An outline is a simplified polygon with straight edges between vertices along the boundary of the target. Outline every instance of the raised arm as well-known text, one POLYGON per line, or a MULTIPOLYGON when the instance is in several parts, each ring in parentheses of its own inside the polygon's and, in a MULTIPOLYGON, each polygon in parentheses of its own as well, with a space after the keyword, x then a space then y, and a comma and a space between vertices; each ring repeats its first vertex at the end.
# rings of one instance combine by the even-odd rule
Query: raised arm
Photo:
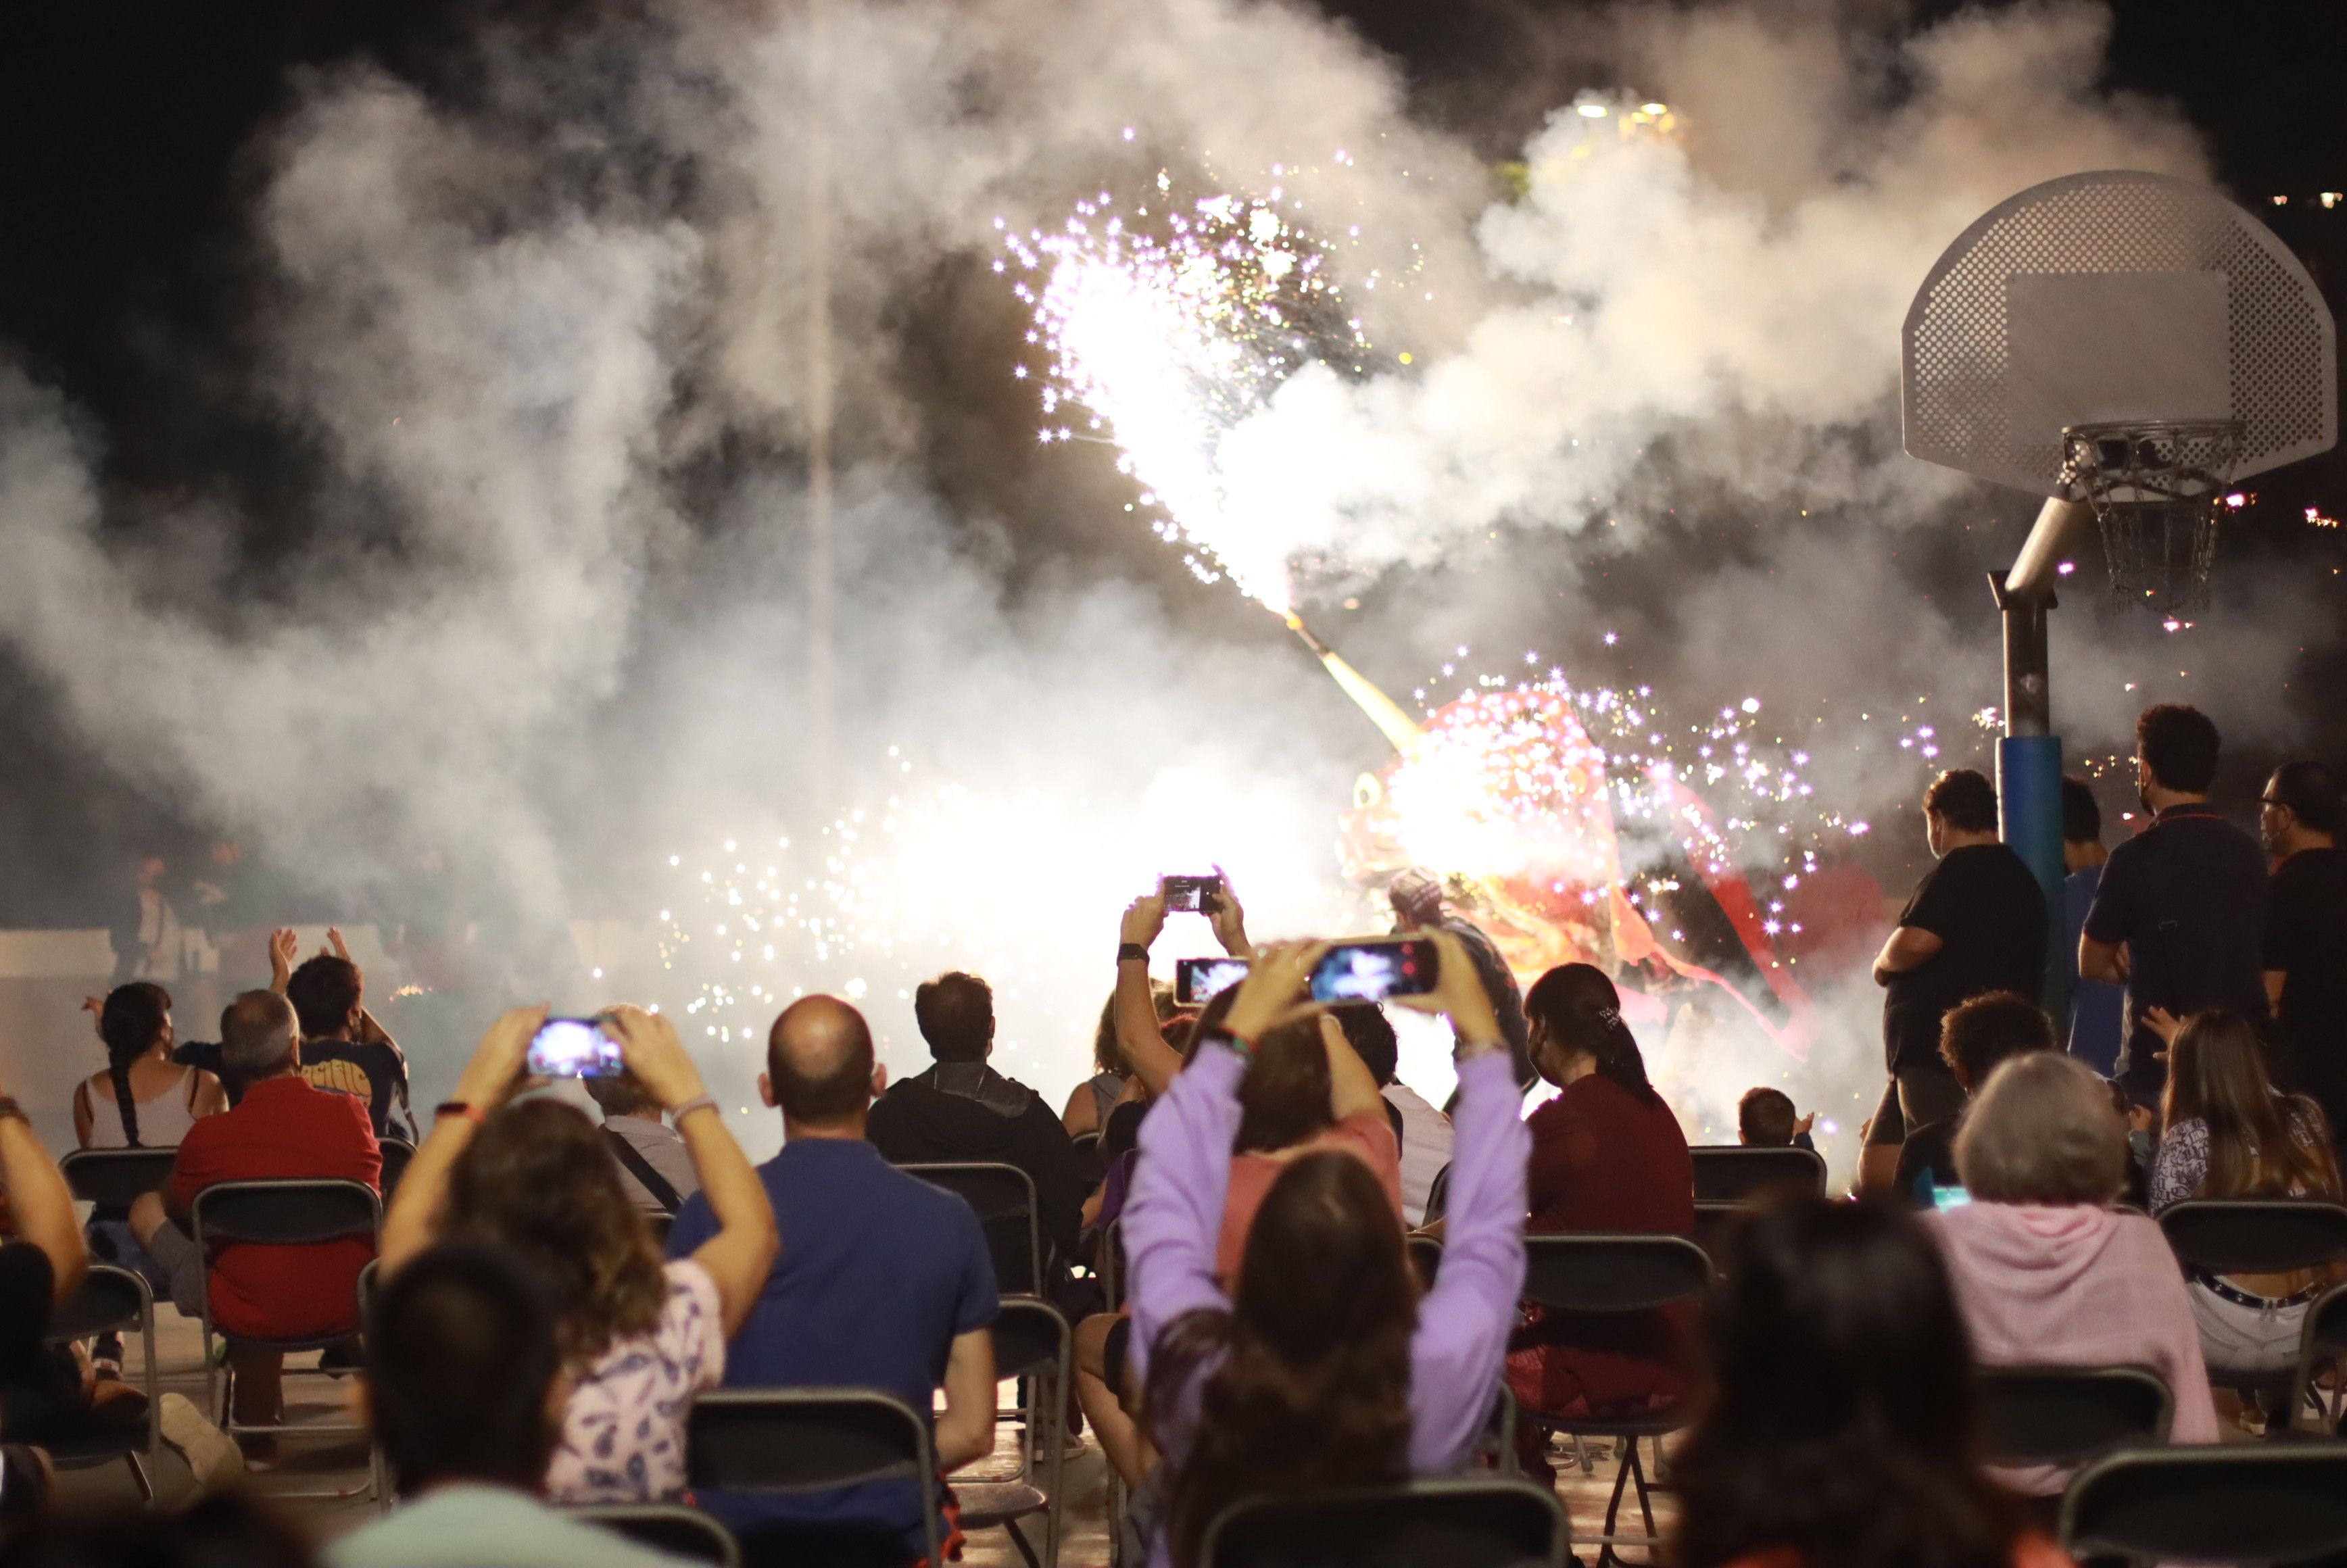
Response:
POLYGON ((1419 1009, 1448 1012, 1457 1037, 1459 1095, 1453 1114, 1454 1143, 1442 1264, 1434 1287, 1422 1302, 1412 1348, 1412 1468, 1421 1473, 1447 1469, 1470 1447, 1488 1414, 1509 1333, 1513 1324, 1525 1271, 1526 1175, 1530 1144, 1508 1051, 1487 997, 1456 937, 1438 932, 1442 956, 1439 989, 1432 998, 1405 999, 1419 1009))
POLYGON ((1331 1109, 1334 1119, 1340 1121, 1356 1114, 1373 1113, 1383 1119, 1386 1105, 1375 1078, 1333 1017, 1323 1013, 1320 1026, 1327 1058, 1331 1087, 1331 1109))
POLYGON ((1160 892, 1134 899, 1125 911, 1121 927, 1121 948, 1112 1007, 1114 1028, 1128 1065, 1153 1098, 1162 1096, 1183 1069, 1183 1058, 1164 1039, 1150 989, 1146 952, 1163 927, 1165 914, 1163 896, 1160 892), (1130 946, 1142 949, 1140 956, 1125 956, 1122 949, 1130 946))
POLYGON ((670 1018, 630 1007, 616 1007, 606 1015, 606 1029, 619 1040, 625 1062, 638 1079, 676 1118, 719 1230, 692 1255, 711 1276, 718 1290, 725 1336, 729 1340, 739 1332, 762 1292, 780 1249, 776 1224, 764 1186, 706 1093, 697 1067, 684 1050, 670 1018))
POLYGON ((465 1108, 438 1117, 412 1158, 384 1217, 378 1273, 386 1281, 405 1262, 430 1245, 436 1235, 448 1177, 456 1159, 477 1132, 481 1120, 510 1096, 520 1082, 529 1040, 544 1022, 548 1009, 543 1006, 508 1010, 491 1025, 457 1082, 454 1104, 465 1108))
POLYGON ((8 1208, 18 1235, 38 1247, 49 1258, 54 1276, 54 1303, 61 1305, 73 1295, 86 1275, 88 1260, 83 1235, 75 1215, 72 1195, 59 1169, 13 1099, 0 1098, 0 1181, 5 1181, 8 1208))

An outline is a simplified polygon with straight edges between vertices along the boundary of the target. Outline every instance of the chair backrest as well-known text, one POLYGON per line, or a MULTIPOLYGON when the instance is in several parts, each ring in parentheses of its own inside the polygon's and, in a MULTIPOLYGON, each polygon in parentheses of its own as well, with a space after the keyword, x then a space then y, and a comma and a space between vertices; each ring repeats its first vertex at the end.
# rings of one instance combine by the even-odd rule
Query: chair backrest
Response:
POLYGON ((928 1426, 907 1403, 886 1391, 856 1389, 721 1389, 702 1393, 695 1400, 688 1423, 687 1468, 692 1486, 731 1491, 786 1493, 825 1490, 887 1478, 926 1481, 933 1474, 928 1426))
POLYGON ((693 1562, 718 1564, 722 1568, 737 1568, 742 1559, 737 1542, 723 1523, 699 1510, 677 1504, 585 1504, 564 1511, 652 1550, 693 1562))
POLYGON ((2313 1392, 2312 1384, 2318 1368, 2347 1358, 2347 1283, 2332 1286, 2308 1307, 2301 1331, 2297 1380, 2299 1405, 2304 1404, 2313 1392))
POLYGON ((379 1143, 382 1163, 379 1184, 384 1198, 388 1202, 415 1153, 415 1147, 402 1139, 385 1138, 379 1143))
POLYGON ((1001 1298, 991 1333, 998 1380, 1045 1372, 1061 1376, 1067 1369, 1061 1363, 1072 1344, 1072 1330, 1066 1317, 1049 1303, 1039 1298, 1012 1296, 1001 1298))
POLYGON ((1097 1186, 1105 1173, 1106 1161, 1102 1151, 1102 1135, 1098 1131, 1071 1135, 1071 1142, 1081 1177, 1088 1186, 1097 1186))
POLYGON ((176 1156, 176 1147, 79 1150, 67 1153, 58 1163, 73 1197, 110 1207, 126 1208, 138 1197, 159 1190, 171 1176, 176 1156))
POLYGON ((657 1245, 664 1252, 674 1223, 675 1215, 668 1213, 647 1213, 643 1216, 657 1245))
POLYGON ((375 1190, 361 1182, 331 1179, 282 1179, 217 1184, 200 1191, 192 1206, 195 1236, 200 1243, 229 1241, 282 1245, 308 1245, 354 1235, 379 1237, 382 1203, 375 1190))
POLYGON ((1042 1276, 1041 1244, 1032 1178, 1017 1166, 999 1163, 912 1163, 899 1169, 962 1197, 979 1216, 993 1260, 999 1291, 1005 1294, 1040 1295, 1042 1276))
POLYGON ((2173 1250, 2184 1264, 2219 1274, 2287 1272, 2347 1259, 2347 1206, 2305 1199, 2219 1199, 2181 1202, 2162 1213, 2157 1220, 2173 1250))
POLYGON ((2172 1393, 2162 1378, 2135 1368, 2003 1367, 1982 1368, 1982 1419, 1987 1458, 1999 1464, 2074 1466, 2125 1443, 2165 1441, 2172 1410, 2172 1393))
POLYGON ((1562 1564, 1565 1560, 1569 1527, 1554 1490, 1505 1478, 1418 1480, 1389 1486, 1302 1495, 1267 1495, 1244 1500, 1224 1510, 1207 1525, 1199 1556, 1205 1568, 1519 1568, 1527 1563, 1562 1564))
POLYGON ((1827 1185, 1827 1168, 1823 1158, 1813 1150, 1793 1146, 1705 1145, 1691 1147, 1695 1198, 1706 1202, 1747 1203, 1765 1194, 1789 1189, 1804 1195, 1823 1195, 1827 1185))
POLYGON ((2072 1556, 2120 1555, 2170 1561, 2196 1559, 2241 1564, 2294 1562, 2347 1551, 2347 1443, 2326 1440, 2269 1444, 2233 1444, 2122 1450, 2093 1462, 2072 1480, 2061 1505, 2061 1536, 2072 1556))
POLYGON ((101 1333, 135 1331, 144 1327, 154 1308, 151 1291, 146 1280, 134 1271, 110 1265, 92 1264, 74 1294, 53 1313, 46 1334, 49 1343, 84 1339, 101 1333))
POLYGON ((1437 1173, 1430 1184, 1422 1223, 1430 1225, 1447 1214, 1447 1199, 1451 1166, 1447 1161, 1437 1173))
POLYGON ((1120 1217, 1103 1229, 1098 1243, 1096 1271, 1102 1282, 1107 1308, 1114 1312, 1123 1305, 1129 1273, 1129 1262, 1124 1248, 1120 1217))
POLYGON ((1713 1283, 1714 1272, 1708 1258, 1694 1242, 1677 1235, 1593 1234, 1534 1235, 1526 1235, 1527 1266, 1524 1298, 1561 1310, 1603 1313, 1644 1310, 1704 1295, 1713 1283))

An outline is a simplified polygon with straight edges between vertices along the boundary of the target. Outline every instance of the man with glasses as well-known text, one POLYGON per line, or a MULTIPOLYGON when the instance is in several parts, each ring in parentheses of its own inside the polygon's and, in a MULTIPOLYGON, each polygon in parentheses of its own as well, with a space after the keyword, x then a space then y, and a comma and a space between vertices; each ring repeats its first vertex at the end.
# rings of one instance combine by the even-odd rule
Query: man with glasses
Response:
POLYGON ((2211 720, 2188 705, 2161 704, 2145 710, 2137 722, 2138 796, 2153 821, 2142 833, 2110 851, 2079 942, 2079 976, 2125 985, 2127 1033, 2116 1076, 2137 1105, 2157 1106, 2166 1081, 2165 1045, 2146 1021, 2148 1010, 2158 1007, 2179 1018, 2210 1008, 2227 1008, 2257 1020, 2269 1011, 2261 962, 2267 898, 2266 859, 2255 843, 2209 804, 2218 768, 2219 736, 2211 720))
POLYGON ((2260 831, 2266 848, 2276 857, 2262 953, 2264 988, 2277 1013, 2280 1040, 2297 1085, 2322 1105, 2336 1142, 2347 1115, 2347 856, 2335 842, 2346 809, 2339 776, 2319 763, 2301 760, 2286 763, 2271 775, 2261 798, 2260 831))

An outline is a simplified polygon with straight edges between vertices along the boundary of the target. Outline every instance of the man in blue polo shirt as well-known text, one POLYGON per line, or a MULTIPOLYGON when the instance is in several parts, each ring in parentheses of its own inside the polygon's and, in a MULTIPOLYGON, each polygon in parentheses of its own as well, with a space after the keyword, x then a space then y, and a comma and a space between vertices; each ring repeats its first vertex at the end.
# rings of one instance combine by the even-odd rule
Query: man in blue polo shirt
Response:
MULTIPOLYGON (((844 1000, 815 995, 792 1004, 772 1026, 761 1095, 783 1112, 785 1147, 759 1169, 784 1237, 782 1255, 744 1326, 727 1348, 726 1388, 870 1387, 891 1391, 925 1414, 942 1385, 947 1409, 935 1419, 934 1450, 941 1473, 993 1451, 996 1392, 990 1329, 999 1308, 991 1262, 980 1224, 965 1201, 891 1167, 865 1138, 870 1102, 885 1082, 865 1019, 844 1000)), ((801 1496, 702 1495, 696 1500, 734 1529, 748 1563, 805 1562, 904 1568, 927 1554, 927 1538, 914 1483, 887 1481, 801 1496)), ((706 1198, 695 1195, 682 1207, 670 1235, 671 1256, 686 1257, 715 1231, 706 1198)))
POLYGON ((2164 1045, 2145 1020, 2155 1006, 2180 1018, 2209 1008, 2225 1008, 2260 1020, 2269 1007, 2260 964, 2267 901, 2267 862, 2257 843, 2208 804, 2218 766, 2219 738, 2214 723, 2191 707, 2164 703, 2144 710, 2137 724, 2139 798, 2154 819, 2145 832, 2110 850, 2079 941, 2078 971, 2082 979, 2125 984, 2127 1035, 2115 1075, 2137 1105, 2157 1106, 2166 1081, 2164 1045))

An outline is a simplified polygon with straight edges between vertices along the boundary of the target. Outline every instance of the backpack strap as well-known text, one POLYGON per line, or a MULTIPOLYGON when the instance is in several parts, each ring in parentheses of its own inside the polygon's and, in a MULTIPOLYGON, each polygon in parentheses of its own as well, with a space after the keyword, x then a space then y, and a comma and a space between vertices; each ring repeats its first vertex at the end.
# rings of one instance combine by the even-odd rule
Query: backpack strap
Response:
POLYGON ((641 1153, 624 1136, 606 1124, 603 1131, 620 1164, 634 1177, 666 1212, 672 1214, 681 1207, 682 1198, 676 1188, 653 1167, 641 1153))

